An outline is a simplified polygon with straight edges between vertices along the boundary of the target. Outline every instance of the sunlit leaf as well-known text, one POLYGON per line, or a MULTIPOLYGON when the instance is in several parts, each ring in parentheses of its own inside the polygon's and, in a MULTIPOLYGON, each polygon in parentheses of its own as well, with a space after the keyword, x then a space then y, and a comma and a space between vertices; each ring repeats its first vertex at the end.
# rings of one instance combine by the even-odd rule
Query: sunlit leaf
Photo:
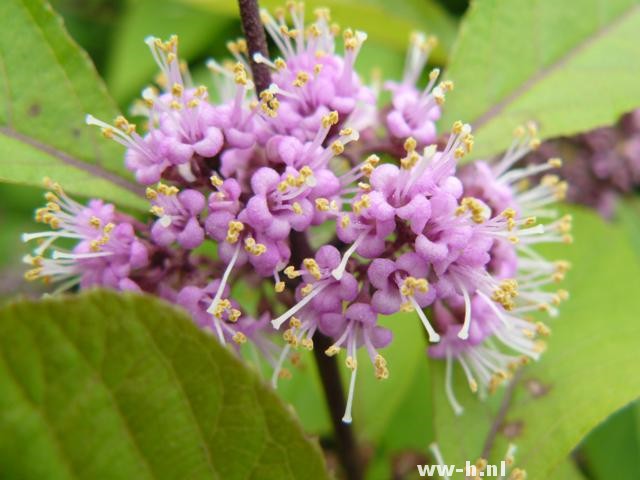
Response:
POLYGON ((0 17, 4 20, 0 35, 0 181, 40 186, 44 175, 61 182, 69 192, 86 196, 98 196, 131 207, 144 207, 144 199, 136 195, 137 187, 130 182, 124 168, 122 148, 101 138, 99 130, 84 125, 85 114, 90 113, 109 120, 118 113, 87 55, 77 46, 65 31, 61 20, 43 0, 5 0, 0 3, 0 17))
POLYGON ((238 358, 193 324, 182 312, 153 298, 96 291, 73 297, 12 304, 0 310, 0 460, 3 478, 39 479, 105 478, 114 479, 299 479, 328 479, 319 447, 307 438, 289 410, 238 358))
POLYGON ((456 82, 456 90, 449 96, 441 126, 448 129, 453 121, 460 119, 473 125, 478 136, 474 156, 489 155, 503 150, 511 141, 510 134, 516 125, 531 120, 537 122, 543 138, 572 134, 612 123, 623 113, 640 105, 640 6, 636 0, 596 0, 574 1, 534 0, 485 0, 472 3, 460 30, 460 34, 452 52, 447 77, 456 82))

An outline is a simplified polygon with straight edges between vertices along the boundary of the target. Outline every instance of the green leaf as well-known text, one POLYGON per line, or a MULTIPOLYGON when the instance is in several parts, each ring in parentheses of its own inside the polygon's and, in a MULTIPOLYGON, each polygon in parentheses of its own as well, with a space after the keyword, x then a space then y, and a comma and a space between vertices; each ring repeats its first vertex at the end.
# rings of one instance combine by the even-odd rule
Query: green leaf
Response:
POLYGON ((630 480, 640 478, 640 465, 637 461, 640 457, 640 403, 636 402, 614 414, 587 436, 580 448, 580 455, 592 479, 597 480, 606 480, 613 478, 620 480, 630 480))
POLYGON ((511 141, 511 133, 516 125, 531 120, 538 122, 542 138, 573 134, 612 123, 624 112, 635 108, 640 102, 640 8, 637 0, 586 0, 582 1, 528 0, 485 0, 473 2, 460 29, 460 34, 452 53, 447 76, 456 83, 456 89, 448 98, 441 126, 447 130, 456 119, 473 124, 478 138, 473 156, 480 157, 502 151, 511 141))
POLYGON ((16 303, 0 309, 0 461, 3 477, 26 479, 106 478, 113 479, 299 479, 328 479, 318 444, 308 440, 293 416, 274 393, 211 336, 195 327, 186 315, 167 304, 150 297, 95 291, 77 296, 16 303))
POLYGON ((433 362, 436 435, 447 462, 454 463, 477 458, 485 445, 490 444, 490 459, 499 460, 510 441, 518 445, 517 464, 526 469, 531 479, 545 479, 590 430, 612 413, 640 395, 640 378, 637 374, 637 366, 640 362, 640 325, 636 319, 640 307, 640 260, 630 244, 628 232, 624 226, 607 224, 594 213, 575 208, 574 215, 575 244, 545 249, 550 258, 567 258, 573 266, 565 283, 572 296, 563 306, 559 318, 551 323, 552 332, 547 351, 539 362, 525 369, 515 382, 514 395, 504 394, 484 404, 469 393, 461 373, 456 371, 455 392, 466 409, 462 416, 456 417, 447 402, 443 390, 444 369, 442 363, 433 362), (495 436, 489 432, 493 426, 496 432, 495 436), (505 415, 498 414, 499 408, 505 415))
POLYGON ((109 120, 118 113, 87 55, 77 46, 65 31, 61 20, 43 0, 3 0, 0 4, 0 18, 5 19, 0 35, 0 181, 40 186, 43 176, 48 176, 62 183, 69 192, 86 196, 99 196, 126 206, 144 208, 144 199, 136 195, 137 187, 125 178, 122 149, 101 137, 99 130, 86 126, 83 121, 87 112, 109 120))
MULTIPOLYGON (((343 26, 365 31, 376 42, 393 48, 403 53, 408 44, 409 35, 412 31, 421 30, 437 35, 442 45, 434 51, 431 60, 436 63, 444 63, 455 34, 455 22, 436 2, 412 0, 407 2, 397 2, 390 0, 363 0, 356 2, 345 0, 311 0, 305 2, 307 17, 311 18, 314 8, 326 7, 331 9, 332 20, 338 22, 343 26)), ((218 14, 232 16, 237 19, 238 13, 236 2, 223 2, 215 0, 180 0, 182 1, 214 12, 218 14)), ((262 0, 259 5, 272 11, 283 4, 282 0, 262 0)), ((365 44, 365 48, 371 48, 365 44)))
MULTIPOLYGON (((553 472, 549 478, 549 480, 585 480, 585 477, 575 464, 571 457, 569 457, 562 462, 553 472)), ((623 480, 622 477, 618 477, 614 477, 618 480, 623 480)))
POLYGON ((399 313, 394 315, 381 317, 381 325, 392 330, 394 338, 390 345, 379 352, 388 360, 390 374, 388 379, 382 381, 375 378, 374 371, 371 361, 364 349, 359 353, 354 404, 355 406, 354 422, 365 438, 376 443, 380 442, 388 448, 403 448, 407 446, 417 446, 412 436, 405 436, 404 426, 411 431, 418 427, 418 438, 424 438, 420 435, 429 435, 430 429, 428 425, 417 425, 412 414, 422 415, 429 410, 429 379, 425 368, 427 364, 426 344, 423 327, 416 313, 399 313))
POLYGON ((133 98, 137 96, 142 88, 150 83, 158 72, 158 68, 144 40, 149 35, 164 38, 176 33, 180 38, 179 53, 181 59, 190 62, 199 57, 224 51, 226 42, 235 37, 230 34, 228 38, 220 38, 222 34, 227 32, 233 24, 232 18, 213 14, 172 0, 165 1, 160 4, 154 0, 130 0, 127 8, 116 29, 107 63, 106 81, 113 96, 121 105, 126 106, 133 98))

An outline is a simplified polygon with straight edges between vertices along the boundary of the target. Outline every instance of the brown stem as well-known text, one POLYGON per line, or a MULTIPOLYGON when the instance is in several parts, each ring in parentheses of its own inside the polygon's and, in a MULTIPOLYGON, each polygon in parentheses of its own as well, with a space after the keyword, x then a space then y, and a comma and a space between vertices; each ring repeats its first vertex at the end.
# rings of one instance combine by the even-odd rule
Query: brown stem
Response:
MULTIPOLYGON (((350 480, 361 480, 363 476, 362 467, 352 425, 342 422, 346 401, 336 356, 329 357, 323 352, 333 344, 330 338, 317 331, 314 335, 314 355, 322 384, 325 398, 329 411, 334 431, 338 456, 346 478, 350 480)), ((304 259, 314 256, 305 233, 292 231, 290 238, 292 256, 291 260, 293 265, 300 265, 304 259)))
POLYGON ((488 459, 500 429, 503 424, 512 402, 515 389, 522 377, 523 370, 522 368, 516 372, 506 390, 500 407, 493 421, 488 434, 485 440, 484 446, 481 454, 482 458, 488 459))
POLYGON ((347 424, 342 421, 345 405, 345 397, 336 356, 330 357, 324 354, 325 350, 333 344, 333 340, 317 331, 314 336, 314 356, 323 387, 325 398, 330 414, 336 439, 337 453, 345 475, 348 480, 359 480, 363 478, 362 467, 359 453, 351 424, 347 424))
MULTIPOLYGON (((342 417, 346 402, 336 357, 327 357, 323 352, 332 344, 331 339, 318 332, 314 336, 314 353, 335 433, 338 450, 338 455, 346 476, 347 480, 362 480, 362 471, 356 444, 351 426, 342 422, 342 417)), ((265 64, 256 63, 253 58, 254 53, 260 53, 268 58, 268 53, 265 33, 260 18, 259 6, 257 0, 238 0, 242 24, 246 39, 253 79, 258 93, 268 88, 270 81, 270 71, 265 64)), ((294 265, 299 265, 305 258, 314 256, 305 233, 292 232, 290 236, 291 252, 291 260, 294 265)))
POLYGON ((260 17, 259 5, 257 0, 238 0, 241 20, 243 29, 247 43, 249 55, 249 60, 253 78, 257 93, 261 92, 269 87, 271 81, 269 67, 266 65, 255 62, 253 57, 255 53, 259 53, 268 58, 269 57, 265 33, 260 17))

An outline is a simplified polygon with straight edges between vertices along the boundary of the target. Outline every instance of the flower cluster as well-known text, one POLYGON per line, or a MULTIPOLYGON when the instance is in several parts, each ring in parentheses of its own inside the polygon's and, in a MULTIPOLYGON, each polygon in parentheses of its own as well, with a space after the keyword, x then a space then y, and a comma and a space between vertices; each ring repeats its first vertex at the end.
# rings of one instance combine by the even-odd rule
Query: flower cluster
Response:
POLYGON ((550 156, 562 155, 566 161, 560 172, 563 177, 569 181, 567 201, 583 204, 596 209, 606 218, 610 218, 614 215, 618 197, 632 192, 640 187, 640 110, 635 110, 622 117, 616 125, 609 127, 602 127, 589 132, 570 137, 563 137, 544 142, 538 150, 527 156, 526 160, 530 163, 542 163, 550 156))
POLYGON ((146 40, 161 71, 157 87, 146 88, 133 112, 146 125, 143 130, 120 115, 111 125, 88 115, 86 123, 100 127, 105 137, 125 146, 125 165, 146 188, 152 218, 142 221, 115 212, 113 207, 95 199, 85 207, 69 199, 58 185, 51 183, 46 206, 35 215, 53 230, 24 236, 25 240, 44 239, 27 261, 35 266, 26 277, 62 281, 60 291, 77 285, 143 290, 185 307, 199 326, 212 332, 221 343, 239 346, 249 341, 273 366, 273 383, 289 373, 284 367, 293 349, 312 349, 317 334, 332 339, 326 355, 338 355, 343 349, 351 377, 344 422, 350 422, 360 348, 380 380, 389 377, 389 367, 382 351, 393 339, 392 331, 380 324, 381 317, 399 312, 413 312, 430 343, 429 356, 447 359, 447 392, 454 410, 462 412, 451 387, 452 364, 458 362, 472 390, 484 395, 509 377, 511 371, 529 359, 537 359, 544 346, 536 337, 548 334, 548 327, 529 318, 529 312, 544 311, 554 316, 567 293, 547 288, 562 279, 568 264, 546 260, 533 249, 540 242, 570 242, 570 217, 559 217, 550 204, 564 197, 567 185, 548 171, 561 165, 557 158, 536 166, 514 168, 517 161, 539 145, 534 125, 517 129, 513 145, 498 163, 476 162, 458 172, 458 162, 473 150, 471 126, 456 121, 448 134, 438 135, 435 123, 453 82, 438 81, 439 70, 430 71, 425 89, 416 87, 436 40, 413 35, 402 81, 383 83, 391 95, 390 105, 378 107, 378 86, 367 86, 354 67, 367 35, 347 29, 341 33, 344 50, 335 47, 340 28, 330 22, 327 10, 317 10, 315 22, 305 26, 301 5, 288 4, 289 24, 283 10, 263 16, 264 25, 281 54, 271 59, 257 53, 252 59, 271 68, 272 84, 257 93, 250 74, 247 44, 242 38, 229 44, 233 62, 207 64, 215 76, 218 101, 212 101, 205 86, 192 85, 187 69, 178 59, 178 38, 146 40), (261 293, 254 312, 235 292, 242 284, 261 293), (544 173, 538 185, 529 188, 522 180, 544 173), (215 258, 204 253, 206 243, 218 246, 215 258), (273 334, 280 330, 284 346, 280 348, 273 334), (381 152, 404 152, 397 157, 376 155, 381 152), (66 238, 70 249, 53 242, 66 238), (369 145, 383 146, 376 153, 369 145))

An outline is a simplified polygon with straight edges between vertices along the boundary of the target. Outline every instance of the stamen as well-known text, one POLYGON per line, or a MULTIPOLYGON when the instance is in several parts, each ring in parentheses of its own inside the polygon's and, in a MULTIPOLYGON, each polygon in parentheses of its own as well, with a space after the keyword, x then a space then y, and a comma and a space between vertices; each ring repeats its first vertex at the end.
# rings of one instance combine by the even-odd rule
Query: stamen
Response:
POLYGON ((337 280, 341 280, 343 275, 346 268, 347 263, 349 259, 353 254, 361 242, 369 232, 369 228, 359 236, 344 254, 340 263, 336 268, 332 270, 331 275, 337 280))
POLYGON ((409 296, 408 298, 421 320, 424 326, 428 333, 429 338, 429 342, 436 343, 440 341, 440 336, 434 329, 430 323, 424 312, 413 296, 409 296))
POLYGON ((465 306, 465 313, 463 326, 458 334, 458 337, 464 340, 468 339, 471 319, 471 303, 470 299, 469 294, 462 284, 459 284, 464 300, 465 306))
POLYGON ((357 369, 357 364, 352 370, 350 379, 348 396, 344 416, 342 417, 342 421, 347 424, 350 424, 352 421, 352 410, 354 394, 357 369))
POLYGON ((212 315, 216 312, 218 305, 231 272, 236 262, 239 255, 241 243, 238 243, 235 250, 230 262, 226 268, 215 296, 212 302, 206 311, 212 315))
POLYGON ((464 410, 462 406, 457 401, 453 392, 452 385, 452 358, 450 350, 447 350, 446 359, 445 384, 445 392, 448 398, 449 402, 453 409, 456 415, 461 415, 464 410))
POLYGON ((277 318, 270 321, 275 329, 279 329, 282 324, 289 318, 294 315, 327 287, 331 282, 326 282, 321 284, 316 284, 316 288, 312 290, 312 292, 305 296, 295 305, 283 314, 277 318))

